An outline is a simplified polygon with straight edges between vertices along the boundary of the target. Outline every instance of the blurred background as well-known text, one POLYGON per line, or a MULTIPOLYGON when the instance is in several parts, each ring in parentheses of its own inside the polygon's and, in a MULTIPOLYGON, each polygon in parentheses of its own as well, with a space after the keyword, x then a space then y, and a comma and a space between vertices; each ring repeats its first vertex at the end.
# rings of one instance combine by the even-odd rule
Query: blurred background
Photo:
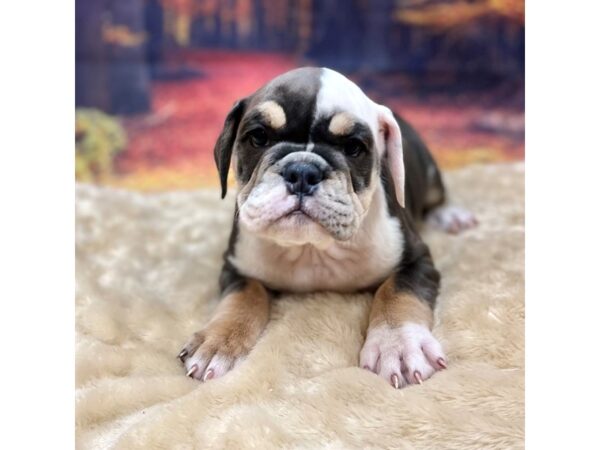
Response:
POLYGON ((199 188, 218 184, 211 152, 226 115, 236 99, 248 95, 276 75, 301 65, 327 66, 339 70, 359 84, 376 101, 387 105, 414 124, 445 170, 469 164, 519 160, 524 158, 524 0, 76 0, 76 180, 146 191, 199 188))

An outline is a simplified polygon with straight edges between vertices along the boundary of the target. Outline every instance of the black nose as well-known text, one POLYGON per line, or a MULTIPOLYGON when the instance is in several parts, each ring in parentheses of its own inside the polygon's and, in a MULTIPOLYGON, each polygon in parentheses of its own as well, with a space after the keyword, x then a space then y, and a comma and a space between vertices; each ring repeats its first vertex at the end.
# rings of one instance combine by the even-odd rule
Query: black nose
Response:
POLYGON ((312 195, 316 189, 318 185, 323 179, 323 171, 313 164, 305 162, 292 162, 285 167, 282 173, 282 176, 285 181, 289 192, 298 195, 312 195))

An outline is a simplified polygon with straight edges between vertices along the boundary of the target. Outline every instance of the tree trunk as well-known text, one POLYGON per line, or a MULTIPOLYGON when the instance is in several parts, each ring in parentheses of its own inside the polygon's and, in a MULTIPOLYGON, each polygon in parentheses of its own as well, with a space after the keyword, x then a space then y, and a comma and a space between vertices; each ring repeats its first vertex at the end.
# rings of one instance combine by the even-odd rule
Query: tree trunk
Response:
MULTIPOLYGON (((146 112, 150 110, 150 80, 148 66, 146 62, 145 47, 145 42, 137 43, 131 42, 115 42, 110 45, 109 87, 111 103, 111 112, 119 114, 133 114, 146 112)), ((133 35, 140 35, 145 32, 144 13, 144 0, 114 0, 112 4, 112 17, 111 24, 116 27, 123 26, 133 35)))
POLYGON ((77 107, 93 107, 106 111, 110 110, 110 99, 108 93, 108 58, 106 46, 102 40, 102 18, 106 11, 108 6, 107 0, 76 0, 75 54, 76 62, 76 74, 75 99, 77 107))

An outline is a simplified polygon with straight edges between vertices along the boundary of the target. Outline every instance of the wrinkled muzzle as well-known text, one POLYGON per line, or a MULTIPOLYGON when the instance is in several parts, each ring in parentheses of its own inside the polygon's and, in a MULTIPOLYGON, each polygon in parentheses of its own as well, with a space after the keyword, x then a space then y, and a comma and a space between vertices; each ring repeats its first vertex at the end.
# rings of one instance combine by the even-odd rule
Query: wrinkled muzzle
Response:
POLYGON ((361 200, 353 191, 350 174, 341 170, 333 170, 326 160, 317 154, 306 151, 295 151, 276 161, 271 161, 267 154, 255 170, 251 179, 241 190, 238 196, 239 217, 241 225, 250 231, 283 244, 294 245, 310 243, 317 245, 329 242, 333 239, 342 241, 350 239, 359 227, 366 209, 361 200))

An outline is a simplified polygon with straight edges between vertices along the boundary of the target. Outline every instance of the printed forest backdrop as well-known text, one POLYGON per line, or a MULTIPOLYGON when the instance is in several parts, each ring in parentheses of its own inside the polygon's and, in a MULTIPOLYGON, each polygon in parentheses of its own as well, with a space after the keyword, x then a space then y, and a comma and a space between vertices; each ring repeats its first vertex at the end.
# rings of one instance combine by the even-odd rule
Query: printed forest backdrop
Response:
POLYGON ((416 125, 444 169, 476 162, 509 161, 524 158, 524 0, 76 0, 76 176, 78 180, 142 190, 180 189, 214 185, 217 181, 212 156, 213 146, 226 114, 236 99, 249 94, 276 75, 300 65, 326 66, 342 71, 360 85, 373 99, 394 109, 416 125))

